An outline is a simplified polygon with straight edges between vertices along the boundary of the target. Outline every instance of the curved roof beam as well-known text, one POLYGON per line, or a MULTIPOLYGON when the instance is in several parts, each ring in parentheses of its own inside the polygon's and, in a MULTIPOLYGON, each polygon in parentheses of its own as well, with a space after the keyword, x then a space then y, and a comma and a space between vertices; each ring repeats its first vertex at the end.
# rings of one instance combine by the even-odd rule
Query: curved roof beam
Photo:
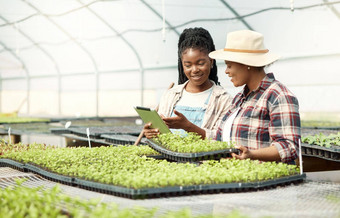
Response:
MULTIPOLYGON (((59 25, 49 17, 41 12, 40 10, 26 0, 21 0, 24 2, 39 13, 43 16, 50 22, 53 24, 62 32, 69 38, 79 47, 88 55, 91 60, 93 64, 96 77, 97 79, 98 77, 98 69, 97 64, 94 58, 90 52, 76 40, 65 30, 59 25)), ((96 83, 96 114, 98 117, 98 80, 96 83)))
MULTIPOLYGON (((146 6, 155 14, 162 20, 163 20, 163 19, 162 15, 157 12, 156 10, 143 0, 139 0, 146 6)), ((165 22, 169 27, 169 29, 173 30, 179 37, 180 33, 175 29, 177 28, 173 27, 165 18, 165 22)))
MULTIPOLYGON (((332 5, 327 5, 331 10, 338 18, 339 20, 340 18, 340 14, 338 10, 332 5)), ((324 3, 327 4, 330 2, 327 0, 323 0, 324 3)))
MULTIPOLYGON (((53 63, 57 73, 58 77, 58 109, 59 115, 61 112, 61 75, 60 70, 57 63, 51 54, 50 54, 43 48, 37 43, 29 36, 17 27, 15 26, 17 25, 12 25, 16 30, 30 41, 32 42, 34 46, 35 46, 45 54, 52 62, 53 63)), ((9 24, 9 22, 7 19, 0 15, 0 19, 2 19, 7 24, 9 24)))
POLYGON ((131 49, 136 56, 139 64, 142 76, 141 87, 142 92, 141 97, 141 103, 143 106, 144 96, 144 70, 143 63, 140 56, 137 51, 129 41, 123 36, 111 25, 99 15, 93 10, 79 0, 77 1, 81 4, 94 15, 102 22, 111 30, 125 42, 131 49))
MULTIPOLYGON (((23 68, 26 73, 27 90, 26 91, 27 108, 27 112, 29 115, 29 93, 30 87, 29 76, 29 72, 23 60, 9 48, 1 41, 0 42, 0 46, 1 44, 4 48, 6 50, 21 63, 23 68)), ((0 99, 0 105, 1 103, 1 97, 0 99)))
POLYGON ((97 64, 94 58, 89 51, 76 40, 65 30, 59 25, 51 19, 51 18, 44 14, 37 8, 26 0, 21 0, 24 2, 32 8, 38 12, 43 16, 50 22, 53 24, 62 32, 69 38, 78 46, 88 55, 93 63, 95 70, 96 74, 98 71, 98 69, 97 64))
POLYGON ((27 68, 24 62, 19 56, 14 53, 12 49, 8 48, 2 41, 0 41, 0 45, 14 57, 21 63, 23 68, 26 73, 26 78, 30 77, 29 76, 29 73, 27 68))
MULTIPOLYGON (((225 21, 232 20, 249 17, 258 14, 273 10, 291 10, 291 8, 289 7, 271 7, 269 8, 261 9, 261 10, 247 14, 238 17, 226 18, 204 19, 197 19, 188 21, 178 25, 172 26, 172 27, 176 29, 189 24, 197 22, 204 22, 221 21, 225 21)), ((340 4, 340 1, 335 1, 333 2, 327 2, 300 7, 294 7, 294 10, 303 10, 312 8, 317 7, 326 6, 330 6, 338 4, 340 4)), ((123 35, 128 32, 154 32, 162 30, 162 28, 158 28, 154 29, 145 30, 141 29, 129 29, 124 31, 119 34, 123 35)), ((34 16, 40 15, 42 14, 36 13, 16 21, 14 21, 8 24, 0 24, 0 28, 8 25, 12 25, 15 23, 19 23, 29 19, 34 16)), ((51 17, 63 16, 64 15, 81 9, 85 7, 83 6, 78 8, 77 8, 58 14, 45 14, 46 16, 51 17)), ((88 4, 86 5, 88 6, 93 4, 93 3, 105 1, 116 1, 114 0, 97 0, 88 4)))
MULTIPOLYGON (((68 11, 64 12, 60 14, 53 14, 47 15, 46 13, 46 15, 51 17, 52 16, 62 16, 76 11, 93 4, 99 2, 104 1, 106 0, 96 0, 94 1, 89 3, 84 6, 78 8, 72 9, 68 11)), ((32 14, 19 20, 12 22, 11 22, 7 24, 1 24, 0 27, 6 26, 9 25, 13 25, 13 24, 22 22, 31 18, 35 16, 41 15, 42 14, 38 12, 33 14, 32 14)))
MULTIPOLYGON (((60 74, 60 71, 58 66, 54 58, 44 49, 38 44, 29 36, 21 30, 14 25, 13 24, 13 28, 14 28, 30 41, 32 42, 34 46, 35 46, 45 54, 53 63, 55 67, 58 74, 60 74)), ((2 19, 7 24, 9 24, 9 21, 7 19, 0 15, 0 19, 2 19)))
POLYGON ((219 0, 236 16, 249 30, 254 30, 241 16, 237 13, 238 12, 234 10, 234 8, 229 5, 226 1, 222 0, 219 0))

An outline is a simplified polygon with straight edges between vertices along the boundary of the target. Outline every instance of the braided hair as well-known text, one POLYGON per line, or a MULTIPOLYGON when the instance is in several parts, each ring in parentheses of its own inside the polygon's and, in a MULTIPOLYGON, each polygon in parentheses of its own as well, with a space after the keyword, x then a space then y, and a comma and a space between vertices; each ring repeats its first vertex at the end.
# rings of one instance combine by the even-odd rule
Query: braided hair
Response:
MULTIPOLYGON (((201 51, 202 52, 206 52, 207 54, 212 51, 215 51, 215 46, 212 38, 209 32, 203 28, 199 27, 195 27, 197 28, 188 28, 184 30, 181 34, 179 38, 178 45, 178 69, 179 75, 178 84, 182 84, 188 80, 184 72, 182 62, 182 55, 185 50, 189 48, 197 49, 201 51)), ((213 62, 213 67, 210 72, 209 79, 213 81, 217 84, 219 84, 218 80, 217 71, 216 61, 214 59, 213 62)))

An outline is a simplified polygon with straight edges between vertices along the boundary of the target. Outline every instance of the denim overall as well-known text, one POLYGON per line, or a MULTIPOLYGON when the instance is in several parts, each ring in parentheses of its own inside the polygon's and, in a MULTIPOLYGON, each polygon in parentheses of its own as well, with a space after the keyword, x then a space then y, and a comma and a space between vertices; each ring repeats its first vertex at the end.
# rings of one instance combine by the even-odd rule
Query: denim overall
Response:
MULTIPOLYGON (((199 127, 201 127, 203 122, 203 120, 208 103, 212 92, 212 89, 204 104, 204 107, 195 107, 185 106, 179 105, 174 107, 175 110, 181 113, 192 123, 199 127)), ((184 137, 185 135, 186 137, 187 133, 185 130, 181 129, 171 129, 169 130, 173 133, 177 133, 184 137)), ((174 117, 178 115, 175 115, 173 111, 171 114, 171 117, 174 117)))

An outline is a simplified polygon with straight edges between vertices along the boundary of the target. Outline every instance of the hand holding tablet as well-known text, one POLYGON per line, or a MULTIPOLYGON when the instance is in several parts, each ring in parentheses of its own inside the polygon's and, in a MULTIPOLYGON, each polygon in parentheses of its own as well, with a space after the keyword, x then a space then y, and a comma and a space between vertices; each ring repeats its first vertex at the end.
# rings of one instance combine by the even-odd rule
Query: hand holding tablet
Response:
POLYGON ((145 123, 151 123, 151 126, 149 127, 157 129, 161 132, 159 133, 167 133, 171 132, 167 126, 157 112, 157 111, 154 110, 149 108, 137 106, 135 107, 134 107, 136 111, 144 122, 145 123))

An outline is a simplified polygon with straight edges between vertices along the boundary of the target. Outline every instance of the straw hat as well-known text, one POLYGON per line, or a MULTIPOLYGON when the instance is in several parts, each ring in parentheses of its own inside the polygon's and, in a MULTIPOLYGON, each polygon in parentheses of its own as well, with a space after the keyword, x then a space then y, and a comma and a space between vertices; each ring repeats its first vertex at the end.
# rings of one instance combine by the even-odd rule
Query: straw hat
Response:
POLYGON ((257 32, 252 31, 248 30, 241 30, 239 31, 235 31, 228 34, 227 37, 226 45, 224 49, 217 50, 209 53, 209 57, 215 59, 221 59, 234 62, 240 63, 249 66, 253 66, 260 67, 265 66, 279 59, 280 57, 279 55, 271 53, 268 49, 265 48, 263 41, 263 35, 257 32))

